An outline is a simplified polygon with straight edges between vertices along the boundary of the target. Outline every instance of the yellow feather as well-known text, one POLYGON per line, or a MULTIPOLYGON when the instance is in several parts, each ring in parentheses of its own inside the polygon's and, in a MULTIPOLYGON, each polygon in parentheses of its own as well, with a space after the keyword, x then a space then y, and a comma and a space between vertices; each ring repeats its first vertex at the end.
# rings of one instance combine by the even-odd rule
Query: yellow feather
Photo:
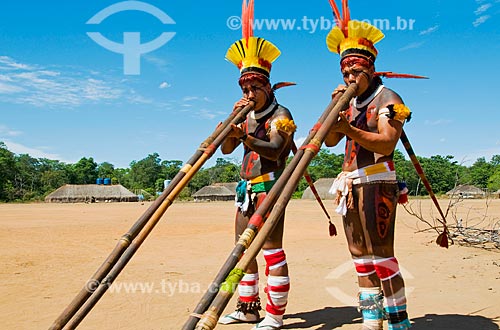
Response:
POLYGON ((294 133, 297 127, 294 122, 294 121, 287 118, 283 118, 281 119, 280 119, 275 122, 275 126, 278 131, 280 131, 284 132, 288 134, 294 133))
MULTIPOLYGON (((232 45, 231 45, 226 54, 225 58, 234 64, 234 65, 238 66, 241 61, 242 61, 243 57, 242 52, 241 54, 240 40, 232 45)), ((244 41, 243 38, 241 41, 245 42, 244 41)))
POLYGON ((274 44, 262 38, 254 37, 250 37, 248 40, 242 39, 234 43, 228 50, 225 58, 237 66, 242 62, 242 68, 251 67, 251 66, 260 67, 259 58, 271 63, 276 60, 276 58, 280 56, 281 52, 274 44))
POLYGON ((348 24, 348 38, 364 38, 371 41, 374 44, 383 39, 385 35, 381 31, 374 26, 364 22, 354 20, 350 20, 348 24))
POLYGON ((338 53, 338 47, 343 40, 345 39, 344 35, 340 29, 336 26, 328 33, 326 41, 327 41, 327 46, 328 48, 331 52, 338 53))

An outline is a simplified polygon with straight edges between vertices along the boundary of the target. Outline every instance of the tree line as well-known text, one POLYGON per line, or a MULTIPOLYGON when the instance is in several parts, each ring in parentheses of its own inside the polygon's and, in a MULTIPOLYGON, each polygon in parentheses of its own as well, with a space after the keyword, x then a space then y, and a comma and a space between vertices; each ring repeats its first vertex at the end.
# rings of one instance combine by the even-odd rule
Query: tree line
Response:
MULTIPOLYGON (((113 184, 120 184, 132 191, 143 191, 154 197, 164 189, 164 181, 173 179, 183 166, 183 162, 179 160, 162 160, 157 153, 150 154, 141 160, 131 162, 128 168, 117 168, 109 162, 96 163, 92 157, 84 157, 74 164, 68 164, 60 161, 43 158, 34 158, 27 154, 15 154, 8 150, 4 143, 0 141, 0 202, 19 202, 43 200, 45 196, 65 184, 95 184, 98 178, 110 178, 113 184)), ((489 163, 484 157, 476 159, 473 165, 467 167, 455 161, 453 156, 442 156, 438 155, 427 158, 417 156, 435 193, 443 194, 452 189, 458 184, 469 184, 493 192, 500 189, 500 155, 494 155, 489 163)), ((235 161, 218 157, 214 166, 202 169, 195 175, 179 197, 188 198, 195 192, 205 186, 219 182, 234 182, 239 180, 240 164, 235 161)), ((313 180, 335 177, 341 170, 344 155, 337 155, 324 148, 318 154, 310 163, 308 171, 313 180)), ((418 176, 411 161, 406 159, 402 151, 396 150, 394 157, 398 179, 406 182, 411 195, 423 196, 428 194, 418 176)), ((306 180, 302 179, 294 196, 299 198, 307 187, 306 180)))

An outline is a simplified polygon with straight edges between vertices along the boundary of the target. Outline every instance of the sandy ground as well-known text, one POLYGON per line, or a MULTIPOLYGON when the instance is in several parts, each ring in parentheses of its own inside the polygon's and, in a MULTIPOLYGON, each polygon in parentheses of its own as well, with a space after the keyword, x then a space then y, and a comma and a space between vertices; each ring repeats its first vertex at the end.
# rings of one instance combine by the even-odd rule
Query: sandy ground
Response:
MULTIPOLYGON (((117 203, 113 204, 0 204, 0 329, 47 329, 80 290, 114 248, 119 238, 129 230, 150 204, 117 203)), ((235 210, 232 202, 192 203, 176 203, 172 205, 109 290, 80 325, 78 329, 180 329, 233 248, 233 218, 235 210)), ((396 251, 408 289, 408 311, 415 329, 468 329, 481 330, 500 329, 500 252, 454 245, 447 250, 434 245, 435 232, 416 232, 426 227, 400 208, 398 212, 396 251)), ((287 210, 285 244, 292 281, 284 329, 337 329, 352 330, 360 328, 360 316, 356 309, 356 279, 341 228, 339 217, 333 216, 341 235, 333 238, 328 236, 326 219, 314 201, 292 201, 287 210)), ((485 201, 469 201, 457 215, 467 220, 474 214, 486 214, 485 201)), ((487 216, 500 220, 500 199, 488 203, 487 216)), ((430 201, 415 201, 425 215, 432 216, 430 201)), ((249 325, 221 326, 217 329, 251 329, 249 325)), ((235 295, 225 311, 234 309, 235 295)), ((333 206, 330 201, 327 207, 333 215, 333 206)), ((263 257, 258 255, 259 264, 264 265, 263 257)))

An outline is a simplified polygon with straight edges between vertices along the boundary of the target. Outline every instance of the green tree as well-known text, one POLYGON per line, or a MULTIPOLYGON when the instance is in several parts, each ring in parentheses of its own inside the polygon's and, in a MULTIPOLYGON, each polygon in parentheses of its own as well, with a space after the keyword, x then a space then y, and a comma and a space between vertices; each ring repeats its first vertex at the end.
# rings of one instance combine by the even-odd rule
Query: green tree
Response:
POLYGON ((411 160, 406 159, 403 153, 397 148, 394 153, 394 158, 393 158, 396 170, 397 179, 405 182, 407 186, 409 191, 409 195, 415 195, 419 186, 419 178, 411 160))
POLYGON ((335 178, 342 170, 342 165, 344 160, 344 156, 340 154, 338 155, 331 153, 329 149, 322 148, 319 152, 311 161, 308 167, 308 171, 314 182, 320 178, 335 178))
POLYGON ((161 163, 158 153, 154 153, 149 155, 145 158, 137 162, 133 161, 131 164, 129 174, 131 187, 129 188, 136 189, 143 189, 147 191, 153 195, 156 193, 156 183, 158 179, 160 179, 161 170, 162 170, 160 163, 161 163))
POLYGON ((120 184, 128 188, 133 189, 131 181, 129 171, 130 173, 130 168, 115 168, 113 172, 112 179, 112 183, 115 184, 120 184))
POLYGON ((70 179, 72 184, 90 184, 95 183, 98 175, 97 168, 97 164, 92 157, 87 158, 83 157, 77 163, 72 166, 72 174, 70 179))
POLYGON ((114 165, 108 162, 102 162, 104 163, 100 163, 97 168, 97 174, 99 178, 113 178, 114 174, 114 165))
POLYGON ((444 157, 439 155, 437 156, 431 156, 431 158, 419 158, 419 162, 420 161, 425 174, 435 194, 441 194, 445 193, 450 190, 454 187, 457 180, 457 162, 452 162, 453 156, 448 155, 444 157))
POLYGON ((491 160, 490 163, 491 165, 495 167, 499 167, 500 165, 500 155, 493 155, 491 160))
POLYGON ((182 168, 183 162, 179 160, 166 160, 161 162, 161 173, 162 177, 166 180, 172 180, 182 168))
POLYGON ((70 182, 68 174, 71 172, 71 165, 68 165, 57 160, 50 160, 42 157, 39 161, 40 165, 39 169, 40 173, 40 193, 44 196, 49 193, 63 185, 70 182))
POLYGON ((240 167, 232 162, 223 158, 217 158, 215 166, 208 169, 207 170, 209 174, 210 178, 210 183, 223 182, 235 182, 239 180, 240 176, 240 167))
POLYGON ((38 159, 32 157, 27 154, 22 154, 15 157, 15 176, 13 184, 14 190, 13 189, 15 199, 24 200, 30 200, 37 196, 38 189, 40 186, 40 163, 38 159))
POLYGON ((14 179, 15 175, 15 161, 14 154, 8 150, 5 144, 0 141, 0 201, 10 201, 12 196, 8 196, 12 190, 12 183, 14 179))
POLYGON ((490 176, 494 171, 494 166, 490 163, 486 162, 485 157, 482 157, 477 159, 475 163, 468 169, 468 175, 467 177, 470 183, 471 184, 481 188, 487 188, 490 176))
POLYGON ((500 169, 498 169, 489 177, 487 187, 489 191, 494 192, 498 191, 500 188, 500 169))
POLYGON ((191 195, 203 187, 211 184, 211 176, 208 170, 206 169, 201 169, 194 175, 192 179, 188 185, 190 192, 191 195))

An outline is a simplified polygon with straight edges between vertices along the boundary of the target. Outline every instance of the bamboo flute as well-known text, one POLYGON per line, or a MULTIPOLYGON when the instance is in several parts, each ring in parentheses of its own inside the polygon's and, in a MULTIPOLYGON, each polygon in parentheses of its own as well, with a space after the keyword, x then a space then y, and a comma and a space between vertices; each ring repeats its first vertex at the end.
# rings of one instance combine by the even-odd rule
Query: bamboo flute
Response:
MULTIPOLYGON (((205 312, 217 294, 220 286, 237 263, 243 253, 249 246, 264 221, 265 217, 273 206, 280 192, 284 187, 286 180, 279 183, 276 182, 262 203, 252 216, 247 227, 243 233, 213 281, 183 326, 182 330, 193 330, 200 318, 201 314, 205 312)), ((302 145, 305 145, 316 135, 317 127, 320 127, 331 110, 342 96, 338 93, 332 100, 309 133, 302 145)), ((290 177, 291 171, 297 164, 300 157, 294 157, 290 163, 289 163, 280 177, 290 177)), ((298 152, 293 142, 294 150, 294 155, 298 152)))
POLYGON ((339 112, 347 107, 350 101, 355 95, 358 86, 353 82, 347 89, 341 97, 337 104, 331 110, 325 120, 309 143, 302 146, 292 160, 298 159, 296 166, 292 167, 292 163, 289 164, 282 175, 275 184, 275 186, 284 183, 284 188, 280 193, 278 198, 269 216, 244 254, 221 286, 219 291, 208 310, 204 313, 195 329, 198 330, 207 330, 214 329, 220 316, 227 305, 250 262, 255 258, 278 222, 299 182, 305 170, 314 156, 319 152, 320 148, 333 124, 338 120, 339 112), (290 176, 286 177, 284 172, 290 172, 290 176))
POLYGON ((178 194, 191 179, 201 166, 194 166, 197 164, 201 165, 210 157, 223 140, 221 136, 225 137, 229 131, 231 122, 236 124, 244 120, 253 107, 253 102, 243 108, 237 109, 230 114, 223 123, 219 125, 206 140, 202 142, 200 146, 192 156, 175 176, 163 192, 136 222, 127 233, 122 236, 113 250, 104 262, 86 283, 85 285, 69 305, 54 322, 48 330, 59 330, 64 327, 92 295, 124 253, 130 246, 132 242, 160 208, 164 208, 159 217, 166 211, 165 204, 170 205, 178 194), (219 144, 214 144, 217 139, 219 144))

